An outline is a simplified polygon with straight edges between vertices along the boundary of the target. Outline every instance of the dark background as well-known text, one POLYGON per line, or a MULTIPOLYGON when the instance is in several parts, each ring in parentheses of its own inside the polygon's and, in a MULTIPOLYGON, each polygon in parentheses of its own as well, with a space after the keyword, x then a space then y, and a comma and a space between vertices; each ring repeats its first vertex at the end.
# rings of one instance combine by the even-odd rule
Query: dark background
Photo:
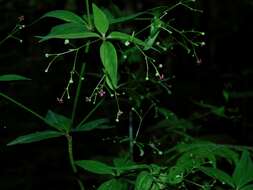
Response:
MULTIPOLYGON (((192 26, 197 30, 204 31, 206 46, 198 50, 198 54, 201 59, 200 65, 182 50, 177 50, 172 67, 176 78, 173 83, 173 96, 163 98, 173 110, 182 117, 188 117, 194 109, 190 99, 203 100, 215 105, 224 105, 230 110, 228 114, 235 115, 236 120, 230 120, 210 116, 201 122, 202 129, 198 134, 221 143, 246 145, 251 146, 253 142, 252 135, 252 86, 253 78, 252 55, 253 29, 252 25, 253 13, 253 2, 249 0, 200 0, 195 3, 199 9, 203 10, 203 13, 194 15, 190 17, 179 10, 175 13, 179 22, 192 26), (221 92, 225 89, 248 93, 232 98, 229 102, 225 102, 221 92)), ((40 189, 54 190, 61 189, 78 189, 71 175, 71 169, 68 164, 65 147, 65 139, 58 139, 27 145, 11 147, 6 147, 5 144, 17 136, 34 131, 38 131, 45 128, 44 124, 29 114, 3 99, 0 99, 0 189, 4 190, 25 189, 23 190, 40 189)), ((39 44, 33 36, 47 32, 53 22, 43 21, 21 32, 17 36, 23 39, 23 44, 11 38, 0 46, 0 74, 14 73, 24 75, 34 80, 30 82, 0 83, 0 90, 23 103, 41 114, 45 114, 47 110, 55 108, 64 112, 66 109, 57 104, 56 97, 60 96, 64 85, 68 79, 64 79, 66 66, 58 67, 62 62, 56 63, 55 72, 46 74, 43 72, 48 62, 44 55, 48 51, 61 48, 61 44, 56 44, 52 47, 50 43, 39 44)), ((49 10, 66 8, 80 13, 85 1, 68 1, 60 0, 56 1, 48 0, 41 1, 33 0, 0 0, 0 39, 4 38, 17 22, 19 16, 24 15, 25 19, 24 23, 29 24, 49 10)), ((75 148, 81 150, 78 154, 79 158, 94 155, 110 155, 114 145, 101 142, 101 136, 110 134, 106 132, 105 134, 88 134, 76 138, 81 144, 77 143, 75 148)), ((139 11, 159 5, 164 5, 173 1, 152 0, 124 1, 114 1, 122 10, 139 11)), ((98 5, 107 6, 105 2, 95 1, 98 5)), ((163 56, 161 61, 168 61, 170 57, 163 56)))

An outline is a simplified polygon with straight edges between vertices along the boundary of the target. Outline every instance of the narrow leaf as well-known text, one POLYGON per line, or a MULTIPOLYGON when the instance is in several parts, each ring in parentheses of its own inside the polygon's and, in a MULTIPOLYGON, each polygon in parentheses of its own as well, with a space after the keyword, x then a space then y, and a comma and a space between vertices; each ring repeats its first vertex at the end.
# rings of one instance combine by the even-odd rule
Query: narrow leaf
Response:
POLYGON ((233 174, 233 179, 237 188, 239 189, 241 187, 253 181, 253 164, 248 151, 243 151, 240 161, 236 164, 236 167, 233 174))
POLYGON ((45 122, 50 125, 50 126, 55 128, 59 130, 60 131, 69 131, 71 123, 71 119, 68 118, 62 115, 56 113, 50 110, 47 113, 46 117, 45 118, 45 122))
POLYGON ((116 50, 114 46, 111 42, 105 41, 101 44, 100 49, 100 57, 104 67, 106 75, 106 81, 108 86, 113 90, 115 90, 117 87, 118 77, 118 63, 117 54, 116 50))
POLYGON ((104 34, 108 31, 109 25, 109 21, 104 12, 94 4, 92 4, 93 13, 94 17, 94 23, 97 30, 103 35, 106 35, 104 34))
POLYGON ((109 120, 106 118, 101 118, 103 119, 99 119, 88 122, 72 130, 76 132, 79 131, 77 132, 86 131, 90 131, 96 129, 106 129, 114 127, 109 125, 108 126, 109 120))
POLYGON ((200 167, 200 170, 207 175, 218 180, 222 183, 225 184, 223 183, 230 185, 228 186, 234 187, 234 185, 232 177, 228 175, 228 174, 221 170, 216 168, 206 167, 200 167))
POLYGON ((114 175, 114 167, 113 167, 101 162, 93 160, 78 160, 80 161, 76 161, 75 164, 87 171, 98 174, 105 174, 114 175))
POLYGON ((51 39, 55 38, 58 39, 78 39, 96 37, 96 38, 101 37, 96 33, 92 32, 88 32, 85 28, 85 27, 79 24, 73 23, 67 23, 63 24, 57 25, 56 26, 52 28, 50 32, 45 36, 39 36, 37 37, 42 39, 38 42, 42 42, 51 39))
POLYGON ((41 17, 41 19, 47 17, 51 17, 59 19, 64 21, 78 24, 87 25, 87 23, 79 16, 72 12, 64 10, 53 10, 55 11, 51 11, 45 14, 41 17))
POLYGON ((148 49, 152 48, 153 45, 159 34, 159 30, 154 36, 150 36, 147 40, 145 45, 144 50, 150 50, 148 49))
POLYGON ((0 81, 10 81, 25 80, 32 80, 30 79, 19 75, 13 74, 9 74, 5 75, 1 75, 0 77, 0 81))
POLYGON ((131 42, 138 45, 145 46, 146 44, 145 42, 131 35, 124 33, 116 31, 114 31, 110 33, 107 37, 108 39, 119 40, 123 41, 124 42, 131 42))
POLYGON ((246 186, 245 186, 238 190, 252 190, 253 188, 253 184, 251 184, 246 186))
POLYGON ((19 144, 24 144, 40 141, 48 139, 53 138, 59 137, 64 135, 65 134, 57 131, 53 131, 47 130, 49 131, 45 131, 37 132, 33 133, 22 136, 19 137, 12 141, 7 144, 7 146, 9 146, 19 144))
POLYGON ((136 18, 142 15, 147 13, 146 10, 145 12, 141 12, 130 15, 124 16, 118 18, 114 18, 110 19, 110 23, 112 24, 116 24, 124 22, 135 19, 136 18))

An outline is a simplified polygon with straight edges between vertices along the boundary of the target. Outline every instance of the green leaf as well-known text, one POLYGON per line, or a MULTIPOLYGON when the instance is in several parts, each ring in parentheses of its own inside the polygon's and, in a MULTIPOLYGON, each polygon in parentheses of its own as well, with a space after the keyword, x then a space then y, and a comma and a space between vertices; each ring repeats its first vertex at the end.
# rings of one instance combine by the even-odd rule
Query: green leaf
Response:
POLYGON ((233 173, 233 179, 236 186, 239 189, 243 186, 253 181, 253 164, 248 151, 243 151, 240 161, 236 164, 236 167, 233 173))
POLYGON ((220 117, 226 117, 224 118, 228 117, 225 115, 225 110, 224 106, 220 106, 222 107, 218 107, 211 110, 213 113, 214 114, 220 117))
POLYGON ((118 167, 126 167, 136 165, 133 161, 129 160, 126 156, 125 158, 117 158, 113 159, 114 166, 117 168, 118 167))
POLYGON ((226 147, 222 147, 216 146, 218 147, 214 150, 214 154, 216 155, 224 158, 232 164, 234 163, 238 163, 239 162, 239 158, 238 153, 233 150, 226 147))
POLYGON ((50 110, 47 113, 47 114, 45 118, 45 122, 52 127, 53 127, 60 131, 68 132, 71 126, 71 119, 68 118, 62 115, 56 113, 50 110))
POLYGON ((65 134, 57 131, 53 131, 47 130, 49 131, 45 131, 37 132, 33 133, 22 136, 19 137, 12 141, 7 144, 7 146, 9 146, 19 144, 25 144, 29 143, 36 142, 48 139, 53 138, 59 137, 64 135, 65 134))
POLYGON ((106 75, 106 82, 109 87, 113 90, 114 90, 117 88, 118 78, 118 61, 117 54, 116 50, 114 46, 111 42, 105 41, 101 44, 100 49, 100 57, 104 67, 106 75))
POLYGON ((147 13, 146 10, 145 12, 141 12, 130 15, 124 16, 118 18, 114 18, 110 19, 110 23, 112 24, 116 24, 124 22, 135 19, 136 18, 139 16, 140 16, 147 13))
POLYGON ((128 165, 122 166, 124 165, 120 166, 117 166, 116 169, 118 174, 120 174, 130 171, 144 169, 150 169, 150 166, 143 164, 132 164, 134 165, 130 165, 126 166, 128 165))
POLYGON ((123 190, 125 186, 120 180, 112 179, 110 180, 109 180, 103 183, 99 186, 97 190, 123 190))
POLYGON ((85 28, 85 27, 79 24, 73 23, 64 23, 66 24, 62 24, 54 26, 49 33, 45 36, 37 36, 37 37, 42 39, 38 42, 42 42, 51 39, 55 38, 58 39, 79 39, 90 38, 94 37, 99 38, 100 36, 96 33, 92 32, 88 32, 85 28))
POLYGON ((32 80, 30 79, 19 75, 13 74, 9 74, 5 75, 1 75, 0 77, 0 81, 10 81, 25 80, 32 80))
POLYGON ((115 168, 117 171, 117 175, 121 175, 121 173, 131 170, 140 169, 146 169, 150 167, 148 165, 145 165, 145 168, 144 165, 138 165, 132 161, 130 160, 126 157, 124 158, 115 158, 113 161, 115 168))
POLYGON ((41 17, 41 19, 47 17, 51 17, 59 19, 64 21, 78 24, 82 24, 84 28, 84 25, 87 25, 87 23, 79 16, 72 12, 64 10, 53 10, 55 11, 51 11, 45 14, 41 17))
POLYGON ((120 40, 124 42, 131 42, 138 45, 145 46, 146 44, 145 42, 131 35, 124 33, 116 31, 114 31, 110 33, 107 37, 109 39, 116 40, 120 40))
POLYGON ((181 183, 183 181, 184 175, 184 168, 180 166, 174 166, 170 168, 169 171, 167 178, 168 179, 168 183, 173 185, 176 184, 181 183))
POLYGON ((155 35, 149 37, 146 42, 144 49, 145 50, 150 50, 148 49, 152 48, 153 45, 159 34, 159 30, 155 35))
POLYGON ((113 175, 115 174, 114 169, 114 167, 113 167, 101 162, 93 160, 78 160, 80 161, 76 161, 75 164, 87 171, 98 174, 106 174, 113 175))
POLYGON ((113 126, 108 125, 109 121, 107 118, 101 118, 103 119, 99 119, 88 122, 72 130, 76 132, 86 131, 90 131, 96 129, 106 129, 115 127, 113 126))
POLYGON ((154 19, 153 17, 150 29, 150 36, 154 36, 155 35, 159 32, 162 25, 164 24, 162 20, 160 20, 160 17, 156 16, 154 16, 154 19))
POLYGON ((226 102, 228 102, 230 98, 230 95, 228 91, 227 90, 223 90, 223 96, 226 102))
POLYGON ((234 187, 234 182, 231 176, 226 173, 223 171, 217 168, 205 167, 200 167, 199 169, 204 173, 209 176, 218 180, 223 184, 225 184, 223 183, 230 185, 228 186, 234 187))
POLYGON ((135 189, 133 190, 150 190, 152 186, 154 179, 152 175, 150 173, 146 171, 142 171, 137 177, 135 184, 135 189))
POLYGON ((106 16, 104 12, 100 9, 93 3, 92 6, 94 18, 94 23, 97 30, 103 35, 108 31, 109 27, 109 21, 106 16))
POLYGON ((147 40, 146 39, 146 44, 144 50, 148 50, 148 49, 152 48, 152 47, 156 40, 159 34, 160 30, 161 27, 163 23, 160 19, 159 17, 155 16, 154 17, 152 20, 152 22, 150 28, 150 34, 147 40))
POLYGON ((169 120, 176 121, 178 120, 178 118, 175 113, 170 110, 167 109, 162 107, 159 107, 158 110, 165 118, 169 120))
POLYGON ((238 190, 252 190, 253 188, 253 184, 251 184, 246 186, 245 186, 238 190))

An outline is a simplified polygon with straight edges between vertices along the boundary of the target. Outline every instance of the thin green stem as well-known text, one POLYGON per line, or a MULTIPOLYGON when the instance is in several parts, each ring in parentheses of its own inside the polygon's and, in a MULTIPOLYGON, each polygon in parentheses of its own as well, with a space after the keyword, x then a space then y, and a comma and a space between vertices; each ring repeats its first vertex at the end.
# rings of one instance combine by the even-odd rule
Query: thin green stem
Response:
POLYGON ((72 136, 68 134, 66 136, 68 144, 68 151, 70 164, 72 169, 74 173, 77 173, 77 169, 74 162, 73 151, 73 149, 72 136))
POLYGON ((9 34, 9 36, 8 34, 5 38, 0 41, 0 45, 1 45, 7 40, 10 38, 12 38, 14 34, 18 32, 19 30, 18 26, 19 27, 20 26, 16 25, 9 34))
POLYGON ((88 9, 90 9, 89 0, 85 0, 86 2, 86 10, 87 14, 88 24, 89 28, 92 29, 92 25, 91 20, 90 10, 88 9))
POLYGON ((85 190, 84 186, 80 179, 77 178, 77 181, 79 185, 80 189, 81 190, 85 190))
POLYGON ((13 35, 9 34, 9 35, 5 37, 5 38, 0 41, 0 46, 2 44, 13 35))
POLYGON ((101 99, 96 105, 84 118, 77 126, 76 128, 77 128, 83 125, 87 120, 96 110, 102 103, 104 100, 105 99, 101 99))
MULTIPOLYGON (((70 164, 73 172, 75 175, 77 172, 77 167, 76 169, 73 153, 73 147, 72 136, 70 134, 66 134, 66 136, 68 144, 68 152, 70 164)), ((81 180, 77 177, 76 179, 79 185, 80 189, 80 190, 84 190, 85 189, 83 184, 81 180)))
POLYGON ((27 111, 36 117, 45 122, 46 122, 44 118, 45 117, 43 117, 34 111, 24 105, 8 96, 0 92, 0 96, 1 96, 6 99, 13 103, 19 107, 27 111))
POLYGON ((138 127, 134 140, 135 143, 137 139, 140 131, 140 129, 142 125, 142 123, 144 119, 149 112, 154 106, 154 104, 153 103, 143 115, 142 117, 135 109, 135 113, 137 113, 137 114, 140 119, 138 127))
MULTIPOLYGON (((73 105, 71 120, 71 124, 73 125, 76 113, 77 106, 80 94, 81 87, 82 85, 82 80, 83 82, 82 76, 83 76, 86 64, 83 64, 81 68, 81 70, 78 83, 77 89, 75 95, 75 97, 73 105)), ((75 59, 76 61, 76 58, 75 59)))

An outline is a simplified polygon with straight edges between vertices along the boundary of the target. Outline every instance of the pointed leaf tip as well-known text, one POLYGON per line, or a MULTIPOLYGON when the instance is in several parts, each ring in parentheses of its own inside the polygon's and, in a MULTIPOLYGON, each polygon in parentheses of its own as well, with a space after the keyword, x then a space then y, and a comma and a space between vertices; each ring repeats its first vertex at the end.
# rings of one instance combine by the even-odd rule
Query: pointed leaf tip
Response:
POLYGON ((108 31, 109 27, 109 21, 107 17, 104 12, 93 3, 92 6, 93 13, 94 17, 94 24, 97 30, 103 35, 108 31))

